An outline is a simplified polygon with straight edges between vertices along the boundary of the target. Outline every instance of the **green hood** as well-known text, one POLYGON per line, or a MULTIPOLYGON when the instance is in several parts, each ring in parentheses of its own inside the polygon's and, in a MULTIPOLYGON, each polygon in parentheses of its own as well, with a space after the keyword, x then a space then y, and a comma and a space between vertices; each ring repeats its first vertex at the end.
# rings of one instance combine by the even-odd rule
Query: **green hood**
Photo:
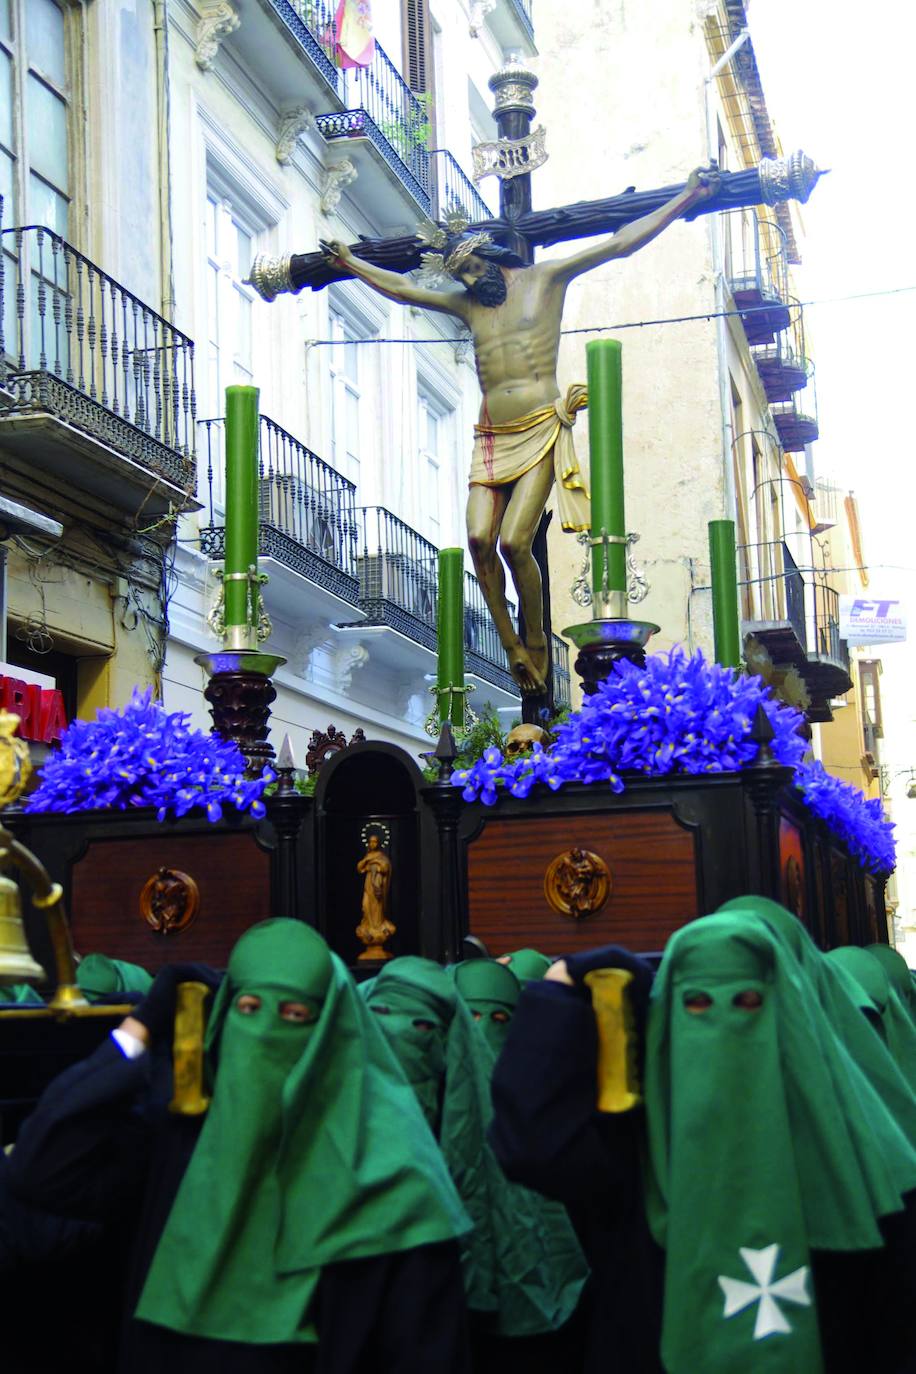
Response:
POLYGON ((77 984, 88 1000, 129 992, 146 995, 152 985, 153 977, 140 966, 97 953, 83 956, 76 969, 77 984))
POLYGON ((731 1374, 742 1367, 763 1374, 816 1374, 822 1364, 809 1267, 811 1249, 858 1250, 882 1245, 879 1218, 902 1208, 902 1195, 916 1184, 916 1154, 838 1040, 797 960, 763 921, 734 910, 690 923, 671 938, 653 988, 648 1028, 646 1094, 650 1157, 648 1209, 652 1233, 667 1252, 662 1354, 669 1374, 731 1374), (688 1004, 706 1001, 705 1009, 690 1011, 688 1004), (757 1009, 740 1004, 759 998, 757 1009))
POLYGON ((494 1055, 498 1056, 505 1042, 511 1021, 521 990, 518 979, 509 967, 490 959, 475 959, 456 965, 450 971, 460 996, 494 1055))
POLYGON ((850 1056, 909 1140, 916 1141, 916 1098, 903 1070, 864 1013, 878 1014, 878 1009, 862 985, 843 964, 842 959, 827 958, 818 948, 798 918, 777 903, 762 897, 748 896, 725 904, 719 912, 743 913, 748 919, 762 921, 775 935, 792 956, 800 978, 812 988, 821 1009, 850 1056))
POLYGON ((412 1082, 436 1080, 439 1142, 451 1175, 475 1228, 465 1242, 464 1273, 468 1305, 474 1312, 489 1314, 499 1334, 509 1336, 532 1335, 559 1328, 574 1311, 587 1271, 569 1221, 542 1198, 506 1180, 486 1140, 486 1130, 492 1115, 489 1087, 494 1058, 445 969, 425 959, 404 956, 387 963, 370 987, 361 989, 412 1082))
POLYGON ((506 955, 507 965, 521 983, 528 981, 539 981, 544 977, 551 965, 551 960, 546 956, 533 948, 523 948, 506 955))
POLYGON ((207 1029, 207 1049, 215 1069, 212 1104, 155 1255, 137 1311, 137 1317, 192 1335, 260 1344, 316 1340, 309 1312, 323 1265, 395 1252, 456 1237, 468 1230, 468 1220, 413 1095, 343 965, 311 927, 281 918, 252 927, 236 944, 207 1029), (288 1022, 276 1014, 284 1002, 306 1003, 312 1016, 305 1024, 288 1022), (247 1016, 237 1003, 242 995, 260 999, 260 1009, 247 1016))

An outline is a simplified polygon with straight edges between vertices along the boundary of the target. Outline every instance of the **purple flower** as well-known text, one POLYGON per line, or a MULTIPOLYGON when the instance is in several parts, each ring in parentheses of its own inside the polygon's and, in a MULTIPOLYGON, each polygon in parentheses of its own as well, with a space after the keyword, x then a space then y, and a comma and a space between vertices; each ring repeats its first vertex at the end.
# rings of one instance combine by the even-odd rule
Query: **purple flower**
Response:
POLYGON ((152 700, 151 688, 141 693, 137 688, 122 711, 102 707, 94 722, 75 720, 62 737, 61 744, 40 771, 40 786, 26 799, 26 809, 35 812, 74 812, 89 809, 124 809, 137 806, 154 806, 161 822, 171 813, 178 818, 197 806, 204 809, 210 821, 218 821, 226 804, 259 818, 265 813, 261 796, 276 774, 266 768, 258 779, 245 778, 246 759, 233 743, 191 728, 186 712, 167 713, 161 703, 152 700))
POLYGON ((885 817, 880 799, 866 799, 858 788, 829 774, 819 761, 811 761, 796 770, 795 785, 801 792, 806 805, 827 824, 828 828, 842 841, 850 853, 872 873, 885 874, 893 870, 896 861, 895 844, 893 836, 894 825, 885 817))

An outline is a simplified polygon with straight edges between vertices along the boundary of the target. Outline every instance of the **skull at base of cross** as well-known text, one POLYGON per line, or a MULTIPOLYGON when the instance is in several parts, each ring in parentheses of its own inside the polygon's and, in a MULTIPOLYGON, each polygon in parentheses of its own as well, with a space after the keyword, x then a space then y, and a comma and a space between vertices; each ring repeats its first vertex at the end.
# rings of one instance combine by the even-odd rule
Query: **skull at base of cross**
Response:
POLYGON ((541 727, 533 724, 521 724, 513 728, 507 736, 505 753, 507 758, 513 759, 530 750, 535 743, 540 743, 545 750, 552 741, 550 734, 541 727))

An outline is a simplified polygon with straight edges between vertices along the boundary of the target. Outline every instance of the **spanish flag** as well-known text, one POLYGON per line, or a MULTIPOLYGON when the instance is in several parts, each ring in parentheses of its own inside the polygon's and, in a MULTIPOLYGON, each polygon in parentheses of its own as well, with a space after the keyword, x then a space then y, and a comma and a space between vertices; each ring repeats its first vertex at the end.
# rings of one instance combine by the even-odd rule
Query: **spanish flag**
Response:
POLYGON ((340 0, 335 18, 336 56, 338 66, 343 69, 354 67, 369 67, 375 55, 375 40, 372 34, 372 25, 370 0, 340 0))

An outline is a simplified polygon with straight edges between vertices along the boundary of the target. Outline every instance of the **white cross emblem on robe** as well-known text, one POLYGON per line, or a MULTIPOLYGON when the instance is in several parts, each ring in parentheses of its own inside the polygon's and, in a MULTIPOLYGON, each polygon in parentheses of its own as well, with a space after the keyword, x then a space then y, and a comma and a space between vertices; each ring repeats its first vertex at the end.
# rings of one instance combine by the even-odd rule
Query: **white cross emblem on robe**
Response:
POLYGON ((725 1297, 723 1316, 728 1319, 755 1302, 759 1303, 754 1331, 754 1339, 758 1340, 774 1333, 786 1334, 793 1330, 779 1306, 779 1300, 803 1306, 811 1306, 811 1300, 806 1287, 808 1266, 802 1266, 786 1277, 773 1281, 781 1246, 775 1243, 761 1249, 739 1248, 740 1256, 755 1280, 754 1284, 722 1276, 717 1278, 725 1297))

